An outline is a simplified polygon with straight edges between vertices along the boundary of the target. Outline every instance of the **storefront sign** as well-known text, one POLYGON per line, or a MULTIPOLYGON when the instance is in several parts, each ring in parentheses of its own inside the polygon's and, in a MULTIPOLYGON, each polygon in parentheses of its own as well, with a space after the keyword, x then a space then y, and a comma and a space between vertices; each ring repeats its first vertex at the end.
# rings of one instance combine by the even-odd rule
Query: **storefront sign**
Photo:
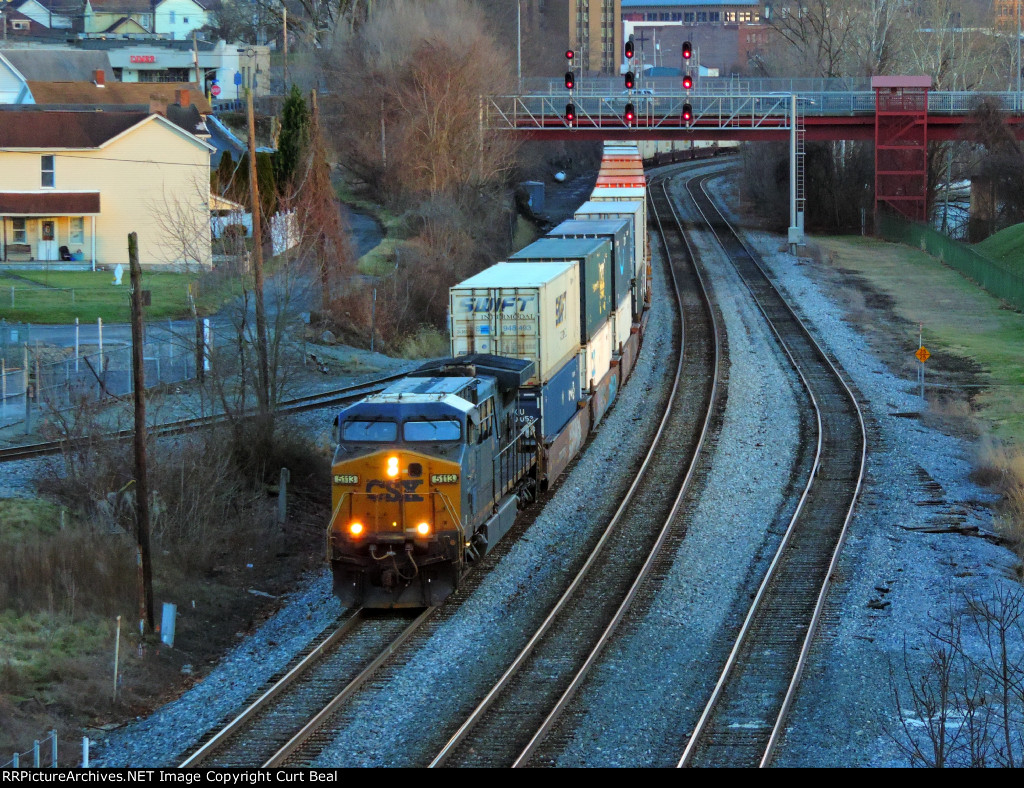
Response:
POLYGON ((155 55, 130 55, 130 63, 155 63, 156 59, 155 55))

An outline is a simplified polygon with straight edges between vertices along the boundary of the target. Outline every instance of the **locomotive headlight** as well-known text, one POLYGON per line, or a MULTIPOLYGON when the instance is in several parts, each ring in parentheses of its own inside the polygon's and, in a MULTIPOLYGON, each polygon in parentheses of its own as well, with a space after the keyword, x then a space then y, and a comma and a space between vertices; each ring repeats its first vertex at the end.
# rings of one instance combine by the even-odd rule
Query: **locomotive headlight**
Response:
POLYGON ((416 530, 419 535, 425 536, 429 535, 431 529, 429 522, 422 522, 417 525, 416 530))
POLYGON ((354 536, 359 536, 364 532, 364 527, 359 521, 355 521, 350 524, 349 529, 350 533, 354 536))
POLYGON ((397 456, 392 456, 387 459, 386 472, 389 478, 393 478, 397 477, 399 473, 399 460, 397 456))

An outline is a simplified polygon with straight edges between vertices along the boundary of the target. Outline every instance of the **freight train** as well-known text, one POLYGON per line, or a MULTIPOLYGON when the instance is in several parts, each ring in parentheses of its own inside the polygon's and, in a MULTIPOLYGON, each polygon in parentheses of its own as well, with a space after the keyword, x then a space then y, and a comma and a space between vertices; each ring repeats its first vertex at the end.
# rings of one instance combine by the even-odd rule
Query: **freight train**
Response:
POLYGON ((386 389, 340 412, 334 422, 336 449, 332 465, 332 512, 326 540, 334 592, 347 607, 399 608, 437 605, 456 590, 467 567, 484 556, 513 525, 518 511, 561 474, 604 415, 635 363, 651 293, 644 165, 635 145, 606 142, 597 182, 589 200, 543 238, 449 290, 452 357, 429 363, 386 389))

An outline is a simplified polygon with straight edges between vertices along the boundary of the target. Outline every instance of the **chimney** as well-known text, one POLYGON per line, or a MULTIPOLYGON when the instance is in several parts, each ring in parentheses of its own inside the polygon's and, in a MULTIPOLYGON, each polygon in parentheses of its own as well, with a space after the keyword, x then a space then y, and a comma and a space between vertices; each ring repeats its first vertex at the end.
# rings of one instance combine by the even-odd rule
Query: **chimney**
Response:
POLYGON ((190 93, 188 89, 175 89, 175 103, 179 105, 183 108, 187 108, 190 104, 190 93))
POLYGON ((166 117, 167 111, 167 102, 155 96, 151 96, 149 102, 149 115, 157 114, 166 117))
POLYGON ((96 86, 101 88, 105 87, 105 73, 103 69, 96 69, 94 72, 94 82, 96 86))

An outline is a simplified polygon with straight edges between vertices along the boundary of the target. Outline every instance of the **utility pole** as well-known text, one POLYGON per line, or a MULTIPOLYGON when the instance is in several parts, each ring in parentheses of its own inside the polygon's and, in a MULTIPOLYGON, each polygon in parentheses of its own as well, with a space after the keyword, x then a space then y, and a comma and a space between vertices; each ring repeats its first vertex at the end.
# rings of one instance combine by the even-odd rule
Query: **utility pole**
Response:
POLYGON ((269 377, 268 338, 264 300, 263 256, 262 243, 261 214, 258 185, 253 102, 251 87, 247 93, 249 171, 251 202, 253 246, 253 275, 254 285, 257 353, 259 367, 257 396, 260 415, 264 427, 269 426, 269 377))
POLYGON ((193 47, 193 58, 197 85, 201 93, 205 94, 206 92, 200 76, 200 69, 198 61, 198 52, 196 31, 192 31, 193 47))
POLYGON ((283 43, 284 65, 284 94, 288 93, 289 82, 288 65, 288 14, 286 5, 283 9, 283 43))
POLYGON ((140 635, 144 635, 146 623, 154 631, 154 610, 152 588, 152 572, 150 547, 149 497, 146 443, 145 386, 144 382, 142 292, 137 233, 133 232, 128 234, 128 249, 130 268, 131 302, 132 364, 134 399, 134 448, 135 504, 139 590, 139 623, 140 635))

